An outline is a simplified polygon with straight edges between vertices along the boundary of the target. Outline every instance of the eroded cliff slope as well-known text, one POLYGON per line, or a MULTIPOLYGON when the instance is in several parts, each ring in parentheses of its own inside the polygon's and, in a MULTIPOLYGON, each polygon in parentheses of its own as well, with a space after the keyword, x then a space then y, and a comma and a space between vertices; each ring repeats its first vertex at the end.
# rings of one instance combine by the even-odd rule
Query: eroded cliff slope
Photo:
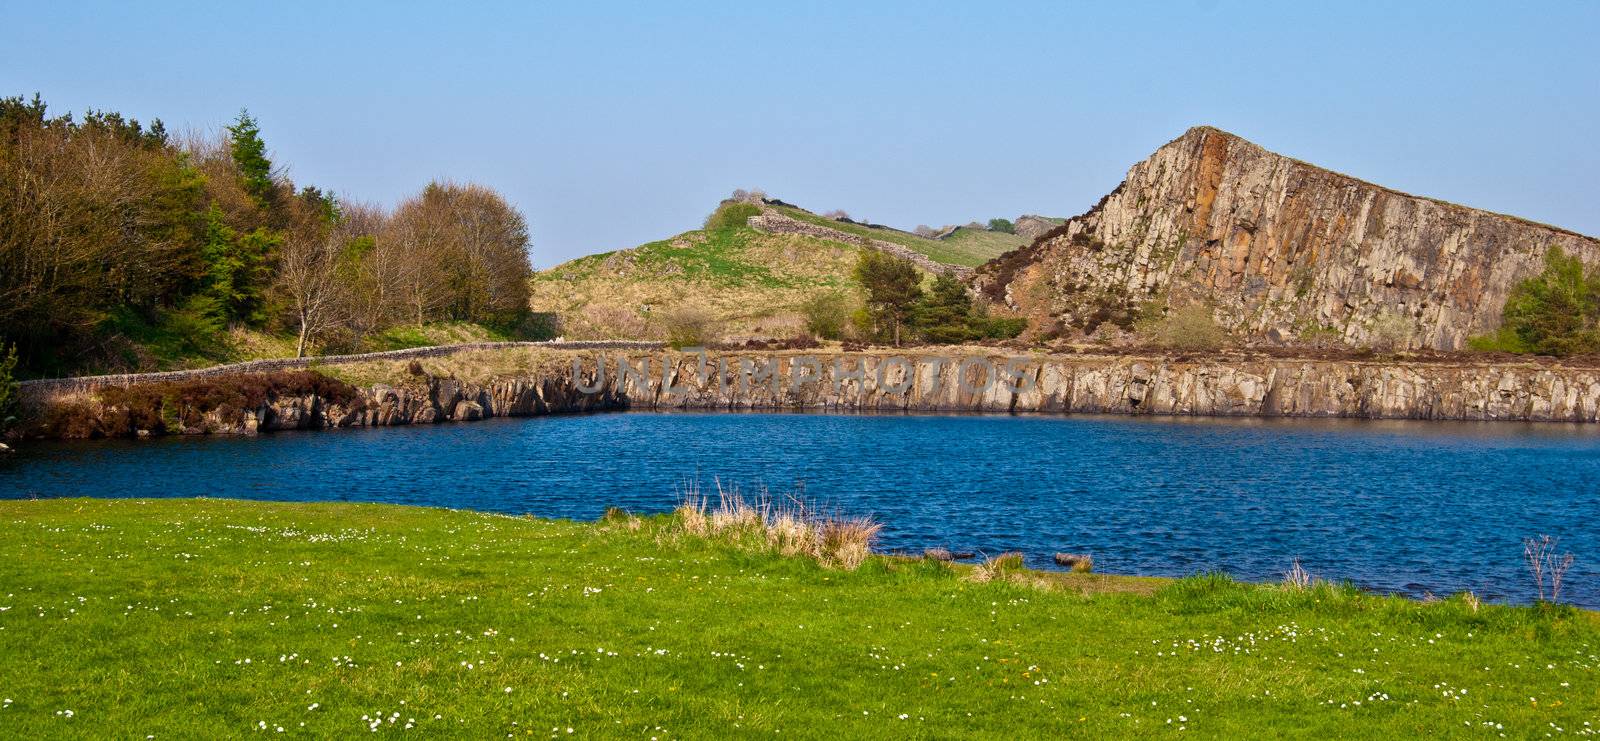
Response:
POLYGON ((975 285, 993 300, 1033 319, 1036 331, 1083 329, 1111 311, 1202 304, 1211 307, 1217 322, 1243 340, 1289 343, 1308 338, 1335 338, 1349 345, 1461 350, 1469 337, 1497 328, 1506 296, 1516 282, 1540 271, 1547 248, 1557 246, 1593 265, 1600 262, 1600 240, 1513 217, 1401 193, 1267 151, 1233 134, 1198 126, 1131 168, 1124 182, 1087 213, 979 269, 975 285))

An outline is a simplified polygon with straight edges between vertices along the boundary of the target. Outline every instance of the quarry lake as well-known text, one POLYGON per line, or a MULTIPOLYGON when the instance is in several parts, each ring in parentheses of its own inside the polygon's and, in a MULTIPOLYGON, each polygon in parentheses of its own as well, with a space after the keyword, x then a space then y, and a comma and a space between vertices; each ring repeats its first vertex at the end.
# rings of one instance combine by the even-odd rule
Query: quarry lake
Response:
POLYGON ((777 498, 794 492, 846 515, 871 515, 884 524, 881 549, 915 551, 934 546, 989 554, 1019 549, 1033 566, 1048 567, 1054 551, 1090 552, 1100 572, 1176 576, 1219 569, 1244 580, 1277 581, 1297 557, 1313 575, 1417 597, 1471 590, 1484 597, 1521 603, 1534 597, 1522 559, 1521 538, 1546 532, 1577 556, 1562 596, 1582 606, 1600 606, 1600 428, 1562 425, 1085 417, 623 413, 493 420, 479 423, 275 434, 254 438, 181 438, 28 444, 0 464, 0 497, 218 497, 294 501, 388 502, 582 519, 596 519, 609 504, 642 513, 670 511, 686 479, 740 486, 748 496, 764 484, 777 498))

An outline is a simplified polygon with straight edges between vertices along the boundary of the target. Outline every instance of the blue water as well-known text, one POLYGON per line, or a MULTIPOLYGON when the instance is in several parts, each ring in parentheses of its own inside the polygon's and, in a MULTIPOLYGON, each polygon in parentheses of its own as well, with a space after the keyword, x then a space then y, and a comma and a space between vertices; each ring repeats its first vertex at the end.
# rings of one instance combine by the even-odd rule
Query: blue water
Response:
POLYGON ((1600 608, 1600 431, 1592 427, 1498 423, 1414 423, 1019 416, 883 416, 629 413, 498 420, 468 424, 273 434, 254 439, 224 437, 33 444, 0 463, 0 498, 75 496, 118 497, 210 496, 273 500, 393 502, 588 519, 612 504, 643 513, 670 510, 686 477, 786 492, 802 486, 806 496, 847 514, 871 514, 885 525, 882 548, 919 551, 932 546, 992 553, 1021 549, 1033 565, 1047 566, 1054 551, 1090 552, 1101 572, 1176 576, 1217 569, 1247 580, 1278 580, 1296 556, 1312 574, 1387 592, 1443 595, 1464 590, 1507 601, 1526 601, 1534 595, 1521 560, 1521 537, 1548 532, 1579 558, 1567 578, 1564 598, 1600 608))

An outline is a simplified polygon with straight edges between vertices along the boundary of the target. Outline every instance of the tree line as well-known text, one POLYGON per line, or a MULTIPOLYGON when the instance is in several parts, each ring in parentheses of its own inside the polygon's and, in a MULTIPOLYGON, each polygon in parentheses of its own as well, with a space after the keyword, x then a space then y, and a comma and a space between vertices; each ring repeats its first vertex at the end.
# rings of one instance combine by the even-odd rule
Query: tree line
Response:
POLYGON ((908 340, 939 344, 952 344, 977 340, 1014 338, 1027 328, 1026 319, 991 316, 983 302, 975 301, 961 282, 947 273, 928 279, 910 260, 864 248, 852 273, 866 293, 865 304, 852 310, 847 299, 839 293, 822 293, 814 296, 801 307, 809 332, 824 339, 839 339, 848 336, 858 339, 899 345, 908 340))
POLYGON ((292 182, 273 161, 257 121, 245 110, 218 136, 174 137, 158 119, 148 125, 114 112, 90 110, 81 117, 49 114, 38 95, 0 99, 0 352, 14 346, 20 373, 33 375, 99 369, 142 368, 165 360, 149 348, 181 356, 220 356, 230 327, 293 337, 297 351, 359 349, 367 338, 396 326, 443 321, 475 322, 513 333, 528 331, 529 233, 524 217, 492 189, 472 184, 433 182, 391 210, 292 182))

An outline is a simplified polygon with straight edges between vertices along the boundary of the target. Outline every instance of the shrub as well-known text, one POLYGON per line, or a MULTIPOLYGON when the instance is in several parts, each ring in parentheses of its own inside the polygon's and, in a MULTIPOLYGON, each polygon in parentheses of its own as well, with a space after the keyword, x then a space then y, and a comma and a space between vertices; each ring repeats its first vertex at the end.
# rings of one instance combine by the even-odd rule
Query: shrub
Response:
POLYGON ((1229 338, 1225 330, 1216 323, 1209 307, 1202 305, 1190 305, 1169 310, 1165 315, 1140 322, 1138 326, 1139 333, 1146 341, 1158 346, 1181 350, 1217 350, 1227 344, 1229 338))
POLYGON ((1373 322, 1372 348, 1380 350, 1405 350, 1408 344, 1412 326, 1410 321, 1404 315, 1384 309, 1373 322))
POLYGON ((715 320, 709 311, 695 306, 678 306, 661 311, 659 321, 665 333, 668 344, 675 349, 681 349, 687 347, 704 347, 716 341, 715 320))
POLYGON ((1015 234, 1015 225, 1012 221, 1002 218, 995 218, 988 221, 987 228, 991 231, 1000 232, 1010 234, 1015 234))
POLYGON ((1509 293, 1503 312, 1503 326, 1493 334, 1468 340, 1473 349, 1531 353, 1564 356, 1600 351, 1600 288, 1600 271, 1586 270, 1579 258, 1568 256, 1558 247, 1552 247, 1546 252, 1544 269, 1539 275, 1522 281, 1509 293))
POLYGON ((807 331, 822 339, 838 340, 842 337, 846 324, 850 321, 851 310, 850 301, 843 293, 836 291, 816 293, 800 306, 807 331))
POLYGON ((926 238, 932 238, 938 235, 939 230, 927 225, 919 225, 914 228, 914 233, 918 236, 926 238))
POLYGON ((850 216, 845 210, 836 209, 823 214, 824 218, 825 218, 837 221, 846 221, 850 220, 850 216))
POLYGON ((723 204, 706 219, 704 229, 708 231, 713 231, 743 227, 747 225, 748 219, 759 214, 762 210, 754 204, 741 202, 732 202, 723 204))

